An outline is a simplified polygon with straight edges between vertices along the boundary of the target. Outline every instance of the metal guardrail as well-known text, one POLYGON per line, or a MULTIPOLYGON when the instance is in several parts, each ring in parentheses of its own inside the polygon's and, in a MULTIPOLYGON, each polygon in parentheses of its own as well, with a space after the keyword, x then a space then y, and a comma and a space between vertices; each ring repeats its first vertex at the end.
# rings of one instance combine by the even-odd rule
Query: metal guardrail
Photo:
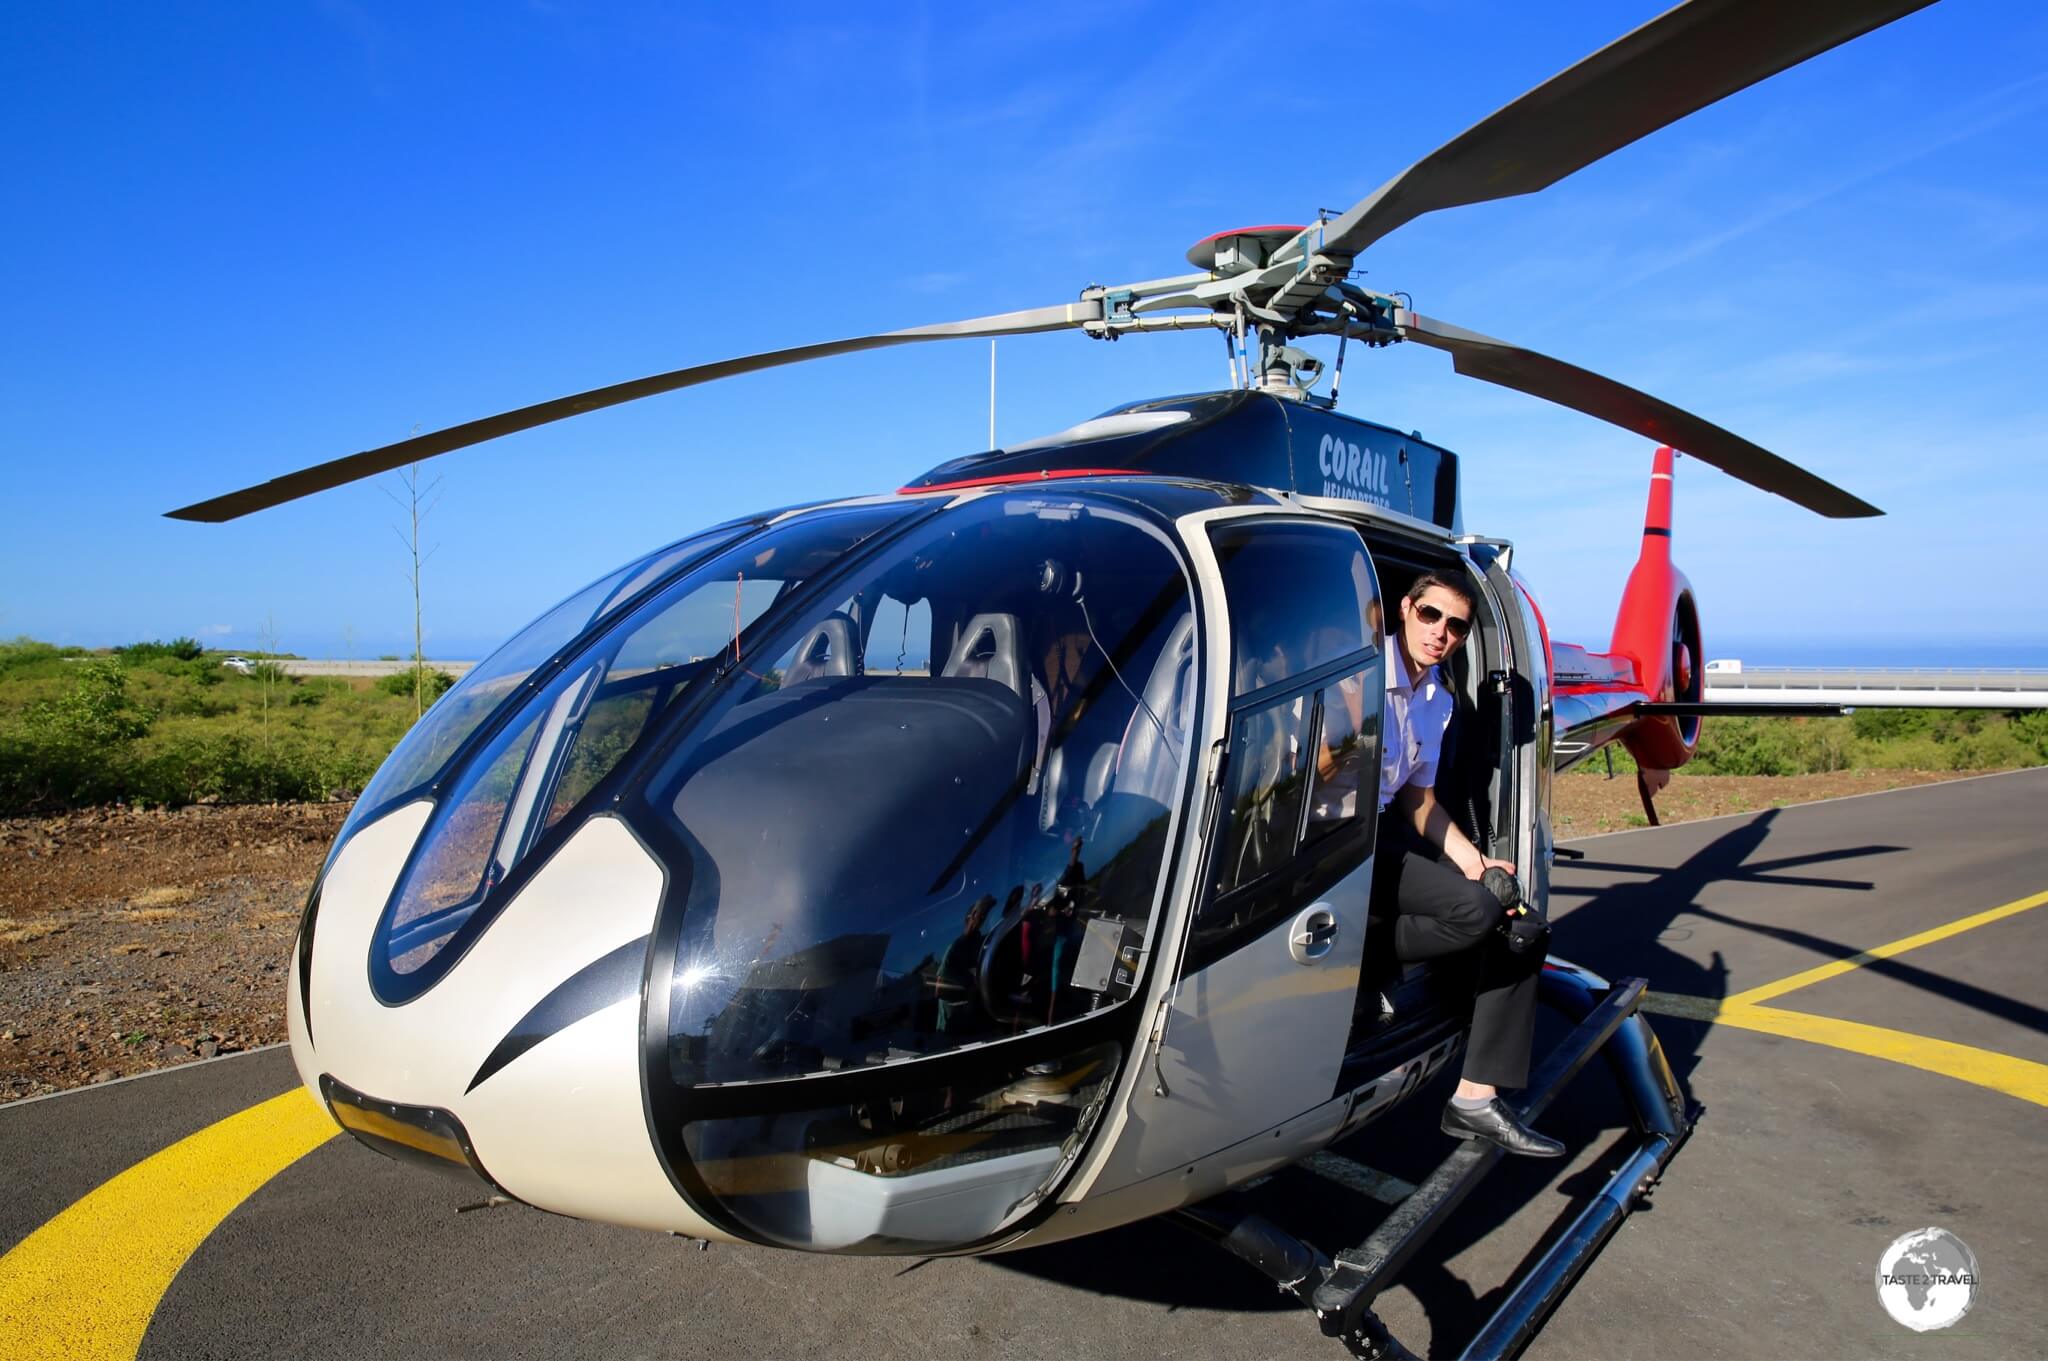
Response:
POLYGON ((1746 666, 1740 671, 1707 671, 1703 678, 1709 690, 1769 689, 1774 690, 1808 689, 1960 692, 1965 693, 2048 693, 2048 670, 2020 668, 1944 668, 1920 667, 1823 668, 1746 666))

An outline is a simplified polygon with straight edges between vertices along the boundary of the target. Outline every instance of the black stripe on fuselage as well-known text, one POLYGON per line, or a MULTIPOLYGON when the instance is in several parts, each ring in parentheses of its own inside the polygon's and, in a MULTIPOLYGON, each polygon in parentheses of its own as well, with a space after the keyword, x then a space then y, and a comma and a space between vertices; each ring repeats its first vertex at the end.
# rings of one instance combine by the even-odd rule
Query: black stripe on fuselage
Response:
POLYGON ((484 1061, 465 1090, 465 1095, 524 1053, 565 1028, 639 991, 648 938, 644 935, 621 946, 589 964, 560 984, 516 1022, 484 1061))

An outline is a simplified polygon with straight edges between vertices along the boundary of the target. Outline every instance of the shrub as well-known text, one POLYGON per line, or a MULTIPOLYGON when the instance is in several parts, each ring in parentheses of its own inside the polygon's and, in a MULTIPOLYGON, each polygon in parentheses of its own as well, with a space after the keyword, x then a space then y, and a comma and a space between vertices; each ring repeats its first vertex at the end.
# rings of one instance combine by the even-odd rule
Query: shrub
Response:
POLYGON ((159 658, 165 658, 187 662, 201 659, 204 655, 204 649, 197 641, 189 637, 179 637, 168 642, 158 641, 138 642, 115 650, 116 654, 125 662, 131 663, 159 658))
POLYGON ((415 671, 424 674, 424 696, 429 705, 454 685, 454 678, 447 673, 428 667, 412 668, 380 677, 376 683, 376 688, 383 693, 409 696, 415 693, 415 671))
POLYGON ((2048 708, 2019 713, 2012 717, 2012 726, 2017 735, 2031 747, 2036 760, 2048 761, 2048 708))
POLYGON ((146 733, 152 716, 137 709, 126 694, 127 678, 118 662, 95 660, 80 664, 72 690, 55 701, 45 701, 32 706, 27 714, 29 726, 59 740, 73 740, 95 746, 129 741, 146 733))
POLYGON ((122 780, 112 765, 86 742, 50 729, 37 730, 25 725, 0 731, 0 810, 12 813, 48 811, 112 801, 122 796, 122 780))
POLYGON ((1854 735, 1859 741, 1870 743, 1927 735, 1933 731, 1935 715, 1933 710, 1863 708, 1856 711, 1852 718, 1854 735))
POLYGON ((84 655, 83 649, 74 647, 62 648, 35 640, 23 635, 6 642, 0 642, 0 672, 32 667, 42 663, 54 661, 63 657, 84 655))
POLYGON ((1633 757, 1620 742, 1611 742, 1605 747, 1597 750, 1569 769, 1569 773, 1597 776, 1605 779, 1609 773, 1610 766, 1615 777, 1632 776, 1638 769, 1633 757))
POLYGON ((1695 773, 1734 775, 1784 775, 1798 772, 1790 743, 1773 728, 1782 725, 1784 720, 1728 719, 1704 723, 1695 756, 1688 769, 1695 773))

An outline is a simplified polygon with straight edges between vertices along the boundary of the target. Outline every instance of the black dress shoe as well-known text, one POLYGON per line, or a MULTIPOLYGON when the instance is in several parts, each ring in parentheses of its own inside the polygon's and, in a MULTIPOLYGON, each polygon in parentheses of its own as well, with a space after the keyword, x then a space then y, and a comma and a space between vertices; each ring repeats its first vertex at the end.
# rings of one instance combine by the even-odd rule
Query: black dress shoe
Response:
POLYGON ((1442 1131, 1460 1139, 1484 1139, 1497 1145, 1510 1154, 1537 1157, 1556 1157, 1564 1154, 1565 1148, 1561 1142, 1538 1133, 1519 1120, 1503 1101, 1496 1097, 1478 1109, 1465 1109, 1449 1101, 1444 1108, 1441 1121, 1442 1131))

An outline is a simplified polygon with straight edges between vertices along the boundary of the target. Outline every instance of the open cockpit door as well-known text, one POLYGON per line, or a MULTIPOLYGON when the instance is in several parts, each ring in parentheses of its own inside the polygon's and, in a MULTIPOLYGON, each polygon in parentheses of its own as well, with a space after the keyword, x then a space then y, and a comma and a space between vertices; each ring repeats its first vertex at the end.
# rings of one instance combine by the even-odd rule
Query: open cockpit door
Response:
POLYGON ((1342 1065, 1363 963, 1379 767, 1379 733, 1385 683, 1381 607, 1374 573, 1360 534, 1344 525, 1254 515, 1217 521, 1208 530, 1229 611, 1228 653, 1212 659, 1229 669, 1226 751, 1210 796, 1203 879, 1158 1060, 1159 1082, 1140 1088, 1137 1112, 1146 1127, 1132 1171, 1143 1176, 1220 1151, 1332 1100, 1342 1065))

